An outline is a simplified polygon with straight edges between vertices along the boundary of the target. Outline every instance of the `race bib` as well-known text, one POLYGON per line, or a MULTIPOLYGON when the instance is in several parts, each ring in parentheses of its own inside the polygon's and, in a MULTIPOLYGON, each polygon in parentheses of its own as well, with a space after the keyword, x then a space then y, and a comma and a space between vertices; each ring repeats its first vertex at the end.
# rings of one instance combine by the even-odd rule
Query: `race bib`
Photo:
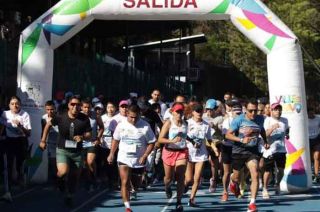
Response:
POLYGON ((133 154, 131 153, 136 153, 137 151, 137 145, 135 144, 131 144, 127 146, 127 152, 133 154))
POLYGON ((85 149, 86 148, 93 147, 94 146, 93 142, 88 141, 84 141, 82 145, 85 149))
POLYGON ((66 140, 65 143, 65 148, 77 148, 77 142, 72 140, 66 140))

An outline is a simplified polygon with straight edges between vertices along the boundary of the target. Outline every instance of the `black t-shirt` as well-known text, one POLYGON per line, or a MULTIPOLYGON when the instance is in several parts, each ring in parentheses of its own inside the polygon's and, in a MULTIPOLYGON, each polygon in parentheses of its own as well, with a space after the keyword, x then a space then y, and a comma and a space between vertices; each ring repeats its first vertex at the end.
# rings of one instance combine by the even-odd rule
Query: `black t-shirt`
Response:
MULTIPOLYGON (((65 143, 66 139, 70 140, 70 128, 72 122, 74 126, 74 136, 78 136, 76 135, 82 136, 87 132, 91 132, 92 130, 89 118, 85 115, 81 113, 79 113, 75 119, 73 119, 69 118, 67 111, 66 113, 56 115, 51 121, 52 125, 54 126, 58 125, 59 133, 59 137, 57 143, 57 147, 65 149, 65 143)), ((82 142, 77 143, 77 149, 81 149, 82 147, 82 142)))
POLYGON ((150 109, 149 109, 142 113, 142 114, 141 118, 147 122, 148 122, 153 132, 155 133, 156 126, 157 124, 160 129, 161 129, 163 124, 158 114, 154 111, 150 109))

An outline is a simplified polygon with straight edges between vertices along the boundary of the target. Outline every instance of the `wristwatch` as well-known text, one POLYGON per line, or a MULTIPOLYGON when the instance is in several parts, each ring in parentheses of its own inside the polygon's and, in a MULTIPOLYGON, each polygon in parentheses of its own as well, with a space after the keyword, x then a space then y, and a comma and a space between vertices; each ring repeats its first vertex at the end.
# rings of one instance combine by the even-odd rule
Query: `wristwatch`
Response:
POLYGON ((240 142, 243 143, 243 138, 240 138, 240 142))

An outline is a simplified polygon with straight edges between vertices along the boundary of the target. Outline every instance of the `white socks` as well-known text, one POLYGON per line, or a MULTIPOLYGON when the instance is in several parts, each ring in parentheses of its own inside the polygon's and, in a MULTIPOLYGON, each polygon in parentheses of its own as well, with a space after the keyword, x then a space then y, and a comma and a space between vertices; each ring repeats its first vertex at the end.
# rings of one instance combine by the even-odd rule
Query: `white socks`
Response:
POLYGON ((255 198, 251 198, 250 203, 250 204, 255 203, 255 198))
POLYGON ((128 202, 124 202, 124 204, 126 208, 130 208, 130 203, 128 202))

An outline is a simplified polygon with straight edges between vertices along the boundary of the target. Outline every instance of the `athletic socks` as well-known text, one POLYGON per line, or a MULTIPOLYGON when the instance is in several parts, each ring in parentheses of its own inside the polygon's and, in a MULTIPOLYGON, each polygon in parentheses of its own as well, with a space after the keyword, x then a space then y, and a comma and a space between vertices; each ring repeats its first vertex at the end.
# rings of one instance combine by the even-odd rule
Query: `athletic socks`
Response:
POLYGON ((124 206, 127 208, 130 208, 130 203, 128 202, 124 202, 124 206))
POLYGON ((250 203, 250 204, 255 203, 255 198, 251 198, 250 203))

